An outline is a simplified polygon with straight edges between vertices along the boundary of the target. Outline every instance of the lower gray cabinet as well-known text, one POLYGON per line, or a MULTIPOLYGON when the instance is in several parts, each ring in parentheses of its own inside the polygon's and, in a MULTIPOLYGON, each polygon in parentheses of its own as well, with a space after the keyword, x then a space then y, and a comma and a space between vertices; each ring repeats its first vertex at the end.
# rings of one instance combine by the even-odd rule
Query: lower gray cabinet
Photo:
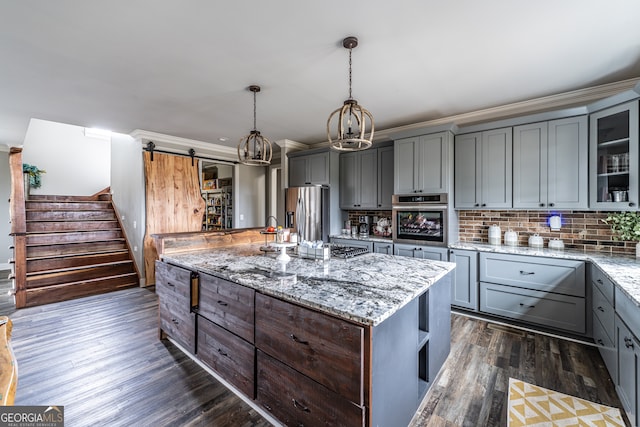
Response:
POLYGON ((448 249, 430 246, 417 245, 401 244, 395 243, 393 250, 395 255, 404 256, 423 259, 427 259, 439 261, 447 261, 448 257, 448 249))
POLYGON ((381 242, 374 242, 373 246, 374 248, 374 252, 389 255, 393 255, 393 250, 394 244, 390 242, 389 243, 381 242))
POLYGON ((640 385, 640 341, 619 316, 616 315, 615 321, 616 339, 618 350, 618 375, 614 380, 617 393, 624 408, 633 426, 638 426, 640 422, 640 416, 637 411, 640 407, 640 394, 638 388, 640 385))
POLYGON ((455 263, 456 267, 453 272, 455 278, 452 284, 451 291, 451 302, 452 306, 478 311, 478 255, 477 251, 453 249, 449 251, 449 261, 455 263))

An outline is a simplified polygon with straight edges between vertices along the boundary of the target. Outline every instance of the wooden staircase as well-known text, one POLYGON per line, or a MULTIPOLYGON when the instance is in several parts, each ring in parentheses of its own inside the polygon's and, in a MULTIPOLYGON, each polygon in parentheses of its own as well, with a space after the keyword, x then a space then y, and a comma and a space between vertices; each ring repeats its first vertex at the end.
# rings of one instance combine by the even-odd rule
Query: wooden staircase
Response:
POLYGON ((33 306, 55 302, 127 288, 139 285, 139 276, 115 209, 112 204, 110 194, 104 193, 97 196, 84 197, 70 196, 31 196, 25 203, 26 235, 26 275, 25 294, 26 306, 33 306))

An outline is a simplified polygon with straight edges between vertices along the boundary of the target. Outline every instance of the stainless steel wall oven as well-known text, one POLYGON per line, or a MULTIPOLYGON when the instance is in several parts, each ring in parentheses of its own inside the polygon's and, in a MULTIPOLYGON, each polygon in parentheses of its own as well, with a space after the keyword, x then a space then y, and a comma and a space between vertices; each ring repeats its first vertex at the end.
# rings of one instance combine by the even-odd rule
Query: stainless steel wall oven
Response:
POLYGON ((393 242, 398 243, 422 244, 440 246, 448 245, 449 207, 448 207, 448 194, 421 194, 419 195, 394 195, 392 201, 392 214, 393 242))

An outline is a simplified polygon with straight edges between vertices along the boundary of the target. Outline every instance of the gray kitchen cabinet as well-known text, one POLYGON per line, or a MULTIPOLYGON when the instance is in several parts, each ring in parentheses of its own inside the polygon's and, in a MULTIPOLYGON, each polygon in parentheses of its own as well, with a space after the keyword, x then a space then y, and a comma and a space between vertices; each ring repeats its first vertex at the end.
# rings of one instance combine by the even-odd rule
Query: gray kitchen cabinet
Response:
POLYGON ((590 114, 590 135, 589 188, 590 208, 596 210, 636 210, 640 199, 639 188, 640 173, 639 168, 639 113, 638 99, 590 114))
POLYGON ((337 153, 333 153, 329 151, 324 152, 302 155, 298 153, 289 153, 289 186, 320 185, 330 185, 330 157, 332 154, 337 156, 337 153))
POLYGON ((453 262, 457 265, 453 272, 454 278, 451 289, 451 304, 454 306, 475 311, 479 310, 478 309, 478 255, 477 251, 467 250, 451 249, 449 252, 449 262, 453 262))
POLYGON ((450 187, 449 166, 452 148, 452 134, 448 131, 432 134, 400 139, 394 142, 394 194, 431 193, 447 193, 450 187))
POLYGON ((616 390, 623 407, 633 426, 640 426, 640 415, 638 412, 640 408, 640 340, 636 337, 640 334, 640 330, 633 330, 620 316, 616 315, 615 320, 615 339, 617 344, 618 354, 618 366, 617 375, 614 379, 616 390))
POLYGON ((512 319, 527 324, 536 325, 585 335, 587 331, 586 312, 585 263, 581 261, 551 258, 481 252, 479 256, 480 299, 479 306, 480 312, 512 319))
POLYGON ((580 116, 563 119, 517 126, 513 128, 513 207, 531 209, 588 209, 588 172, 587 168, 588 150, 587 116, 580 116))
POLYGON ((373 242, 373 251, 376 253, 380 253, 388 255, 393 255, 394 253, 393 248, 394 250, 394 244, 391 242, 385 243, 387 242, 373 242))
POLYGON ((615 343, 615 316, 613 294, 614 296, 614 285, 602 272, 597 266, 590 264, 590 273, 592 297, 592 309, 593 339, 610 374, 613 379, 617 378, 617 351, 615 343))
POLYGON ((394 255, 412 257, 414 258, 427 259, 439 261, 447 261, 448 257, 448 249, 422 245, 401 244, 397 243, 393 245, 393 251, 394 255))
POLYGON ((378 153, 376 149, 371 149, 363 151, 344 153, 340 155, 340 207, 343 209, 358 209, 362 208, 373 209, 378 207, 378 153))
POLYGON ((378 148, 377 158, 378 164, 377 200, 377 207, 380 209, 390 210, 392 207, 392 197, 394 193, 394 147, 392 146, 378 148))
POLYGON ((512 207, 512 127, 504 128, 461 135, 456 135, 454 143, 454 208, 459 209, 499 209, 512 207))

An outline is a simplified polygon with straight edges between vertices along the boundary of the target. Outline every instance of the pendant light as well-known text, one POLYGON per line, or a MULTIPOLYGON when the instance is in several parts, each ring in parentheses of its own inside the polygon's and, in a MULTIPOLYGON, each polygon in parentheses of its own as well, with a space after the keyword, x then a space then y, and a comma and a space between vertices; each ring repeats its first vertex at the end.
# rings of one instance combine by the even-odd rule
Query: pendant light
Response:
POLYGON ((253 118, 253 130, 247 135, 240 139, 238 147, 238 157, 240 163, 251 166, 265 166, 270 164, 272 156, 272 146, 270 141, 266 138, 262 136, 256 128, 256 93, 262 89, 257 85, 252 85, 248 87, 249 91, 253 92, 254 101, 253 118))
POLYGON ((343 39, 343 47, 349 50, 349 98, 345 100, 343 106, 337 109, 331 113, 327 122, 327 134, 330 147, 336 150, 343 151, 355 151, 364 150, 371 147, 374 133, 374 122, 371 113, 360 105, 352 96, 352 49, 358 46, 358 41, 356 37, 351 36, 343 39), (331 134, 332 121, 335 116, 338 120, 335 129, 337 129, 337 133, 333 138, 331 134), (365 137, 367 132, 367 127, 370 127, 368 138, 365 137))

